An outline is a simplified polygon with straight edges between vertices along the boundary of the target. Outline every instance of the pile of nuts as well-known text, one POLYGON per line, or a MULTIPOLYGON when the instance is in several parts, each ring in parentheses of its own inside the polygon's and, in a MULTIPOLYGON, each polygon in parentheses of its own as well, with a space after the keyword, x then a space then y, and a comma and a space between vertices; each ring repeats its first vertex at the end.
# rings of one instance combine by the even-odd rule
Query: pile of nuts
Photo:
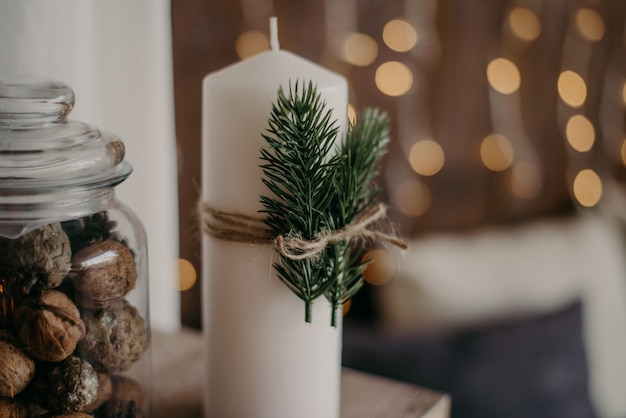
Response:
POLYGON ((141 358, 148 345, 148 331, 146 321, 125 297, 135 286, 137 275, 135 255, 123 239, 111 231, 116 224, 108 220, 106 211, 74 221, 46 225, 15 239, 0 237, 0 418, 104 417, 127 418, 143 417, 144 411, 144 396, 140 384, 123 373, 141 358), (93 229, 96 224, 106 228, 93 229))

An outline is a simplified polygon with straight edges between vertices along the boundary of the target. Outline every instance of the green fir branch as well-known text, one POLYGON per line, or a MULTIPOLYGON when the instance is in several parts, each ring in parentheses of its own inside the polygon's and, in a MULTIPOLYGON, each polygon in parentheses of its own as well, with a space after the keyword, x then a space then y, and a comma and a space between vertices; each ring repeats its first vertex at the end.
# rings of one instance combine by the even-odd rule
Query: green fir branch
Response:
MULTIPOLYGON (((374 201, 378 191, 372 180, 378 175, 378 163, 385 153, 388 140, 388 117, 376 109, 367 109, 359 115, 355 126, 349 125, 344 139, 337 147, 339 127, 311 81, 306 86, 297 81, 286 94, 280 86, 276 102, 272 106, 268 130, 263 136, 269 147, 261 150, 263 181, 273 196, 261 196, 267 224, 274 236, 293 236, 312 241, 319 233, 341 229, 348 225, 374 201)), ((364 265, 361 261, 364 250, 364 243, 340 241, 329 243, 318 257, 295 261, 283 256, 274 266, 281 281, 305 303, 305 321, 312 322, 311 310, 313 302, 323 294, 332 306, 331 325, 336 326, 338 309, 362 287, 361 275, 364 265)))
MULTIPOLYGON (((337 171, 335 182, 335 197, 332 208, 333 229, 339 229, 349 224, 373 202, 379 191, 373 180, 379 175, 378 163, 386 151, 389 140, 389 121, 387 115, 376 109, 366 109, 357 116, 357 125, 349 124, 345 139, 338 151, 345 161, 337 171)), ((351 299, 363 285, 361 274, 365 266, 361 260, 365 250, 364 243, 335 243, 334 257, 328 259, 336 278, 326 294, 332 308, 331 324, 335 325, 337 312, 347 300, 351 299)))

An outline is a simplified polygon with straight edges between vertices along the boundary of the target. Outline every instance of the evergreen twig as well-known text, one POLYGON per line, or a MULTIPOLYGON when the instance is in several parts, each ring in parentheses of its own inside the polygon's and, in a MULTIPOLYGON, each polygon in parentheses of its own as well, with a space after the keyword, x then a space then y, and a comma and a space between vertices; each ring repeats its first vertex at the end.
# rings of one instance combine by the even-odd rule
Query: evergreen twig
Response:
MULTIPOLYGON (((368 109, 361 113, 355 126, 349 124, 345 138, 336 148, 339 127, 311 81, 304 87, 297 80, 294 86, 290 82, 288 94, 279 87, 277 101, 272 106, 268 130, 263 136, 270 148, 261 150, 263 181, 274 197, 261 196, 267 224, 274 236, 295 236, 312 241, 321 232, 341 229, 350 223, 374 201, 378 190, 372 183, 378 173, 377 166, 386 149, 388 141, 388 117, 376 109, 368 109)), ((279 277, 291 291, 305 302, 305 321, 312 322, 311 308, 314 301, 323 294, 332 306, 331 324, 335 327, 337 310, 358 291, 362 284, 361 275, 364 265, 361 261, 365 244, 343 241, 330 243, 317 257, 295 260, 283 257, 274 265, 279 277)))

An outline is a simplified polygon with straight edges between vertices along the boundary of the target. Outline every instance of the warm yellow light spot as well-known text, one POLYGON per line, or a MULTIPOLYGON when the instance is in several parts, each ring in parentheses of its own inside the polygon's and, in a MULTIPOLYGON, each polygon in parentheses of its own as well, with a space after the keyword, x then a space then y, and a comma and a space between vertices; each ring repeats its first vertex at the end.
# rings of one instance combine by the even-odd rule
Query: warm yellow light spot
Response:
POLYGON ((496 134, 492 134, 483 139, 480 148, 480 153, 483 164, 492 171, 503 171, 510 167, 512 163, 514 154, 513 148, 509 140, 502 135, 496 134))
POLYGON ((621 145, 621 156, 622 162, 625 166, 626 164, 626 138, 624 138, 621 145))
POLYGON ((595 130, 592 123, 584 115, 574 115, 568 120, 565 131, 567 140, 568 142, 576 151, 583 152, 589 151, 593 146, 595 139, 595 130))
POLYGON ((512 62, 504 58, 496 58, 489 63, 487 67, 487 76, 489 83, 493 89, 502 94, 511 94, 519 89, 521 82, 521 78, 520 73, 516 65, 512 62))
POLYGON ((600 178, 592 169, 584 169, 577 174, 574 180, 573 188, 573 192, 576 199, 582 206, 589 207, 595 206, 599 201, 602 195, 602 183, 600 178))
POLYGON ((622 100, 624 105, 626 106, 626 82, 624 82, 622 86, 622 100))
POLYGON ((378 44, 373 38, 368 35, 361 33, 352 33, 344 40, 343 47, 343 54, 344 60, 351 64, 358 66, 366 66, 372 63, 376 59, 378 52, 378 44))
POLYGON ((528 162, 518 162, 513 165, 510 180, 511 189, 514 195, 524 199, 528 199, 536 197, 540 190, 541 186, 541 175, 538 168, 535 164, 528 162))
POLYGON ((350 311, 352 304, 352 300, 350 299, 343 303, 342 308, 342 313, 344 316, 350 311))
POLYGON ((401 19, 395 19, 386 23, 383 30, 383 40, 388 47, 393 50, 399 52, 406 52, 415 46, 418 40, 418 35, 414 27, 408 22, 401 19))
POLYGON ((522 7, 517 7, 511 11, 509 15, 509 24, 513 33, 518 37, 526 41, 533 41, 539 37, 541 30, 541 26, 537 15, 529 9, 522 7))
POLYGON ((264 51, 268 50, 270 46, 268 37, 262 32, 254 30, 250 30, 240 34, 236 41, 236 52, 240 59, 244 59, 264 51))
POLYGON ((375 81, 378 88, 384 94, 391 96, 399 96, 408 92, 412 86, 413 82, 413 75, 410 69, 406 65, 396 61, 391 61, 382 64, 377 68, 375 76, 375 81))
POLYGON ((561 98, 566 104, 572 107, 580 107, 585 102, 587 95, 587 87, 582 77, 574 71, 567 70, 562 72, 559 76, 557 84, 558 91, 561 98))
POLYGON ((196 270, 192 263, 185 259, 178 259, 179 286, 179 291, 184 291, 188 290, 193 287, 197 279, 197 275, 196 270))
POLYGON ((576 25, 581 35, 591 41, 598 41, 603 38, 605 30, 604 22, 601 16, 594 10, 587 8, 581 8, 576 14, 576 25))
POLYGON ((409 161, 411 166, 415 172, 421 175, 428 176, 434 175, 442 169, 445 159, 444 152, 441 146, 436 142, 432 140, 422 140, 415 143, 411 148, 409 155, 409 161))
POLYGON ((369 261, 361 275, 365 281, 370 284, 379 286, 388 282, 395 276, 397 269, 396 263, 394 257, 388 252, 384 250, 376 249, 367 252, 362 258, 362 262, 369 261))
POLYGON ((395 204, 402 213, 411 217, 418 217, 427 211, 431 205, 432 197, 430 190, 423 183, 418 180, 409 180, 399 184, 395 192, 394 199, 395 204))
POLYGON ((355 109, 353 105, 349 104, 348 103, 347 116, 348 114, 348 119, 352 125, 355 125, 356 123, 357 118, 357 114, 355 109))

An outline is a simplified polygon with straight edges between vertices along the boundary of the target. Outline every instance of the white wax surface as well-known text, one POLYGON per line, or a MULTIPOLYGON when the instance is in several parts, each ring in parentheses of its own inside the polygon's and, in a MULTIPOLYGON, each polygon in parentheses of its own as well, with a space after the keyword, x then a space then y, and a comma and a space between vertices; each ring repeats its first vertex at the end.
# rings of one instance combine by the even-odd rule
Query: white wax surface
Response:
MULTIPOLYGON (((304 322, 304 304, 282 284, 271 267, 275 254, 269 245, 254 245, 223 241, 205 235, 203 241, 204 325, 208 363, 206 394, 206 417, 215 418, 339 418, 341 349, 341 320, 337 328, 330 327, 330 305, 324 298, 318 300, 313 307, 313 323, 304 322)), ((286 51, 268 51, 207 76, 203 85, 203 200, 221 210, 257 216, 262 206, 258 199, 270 191, 261 183, 260 148, 267 146, 261 135, 266 131, 272 103, 276 100, 279 84, 287 91, 290 81, 314 82, 343 130, 347 117, 347 84, 344 78, 286 51)))

